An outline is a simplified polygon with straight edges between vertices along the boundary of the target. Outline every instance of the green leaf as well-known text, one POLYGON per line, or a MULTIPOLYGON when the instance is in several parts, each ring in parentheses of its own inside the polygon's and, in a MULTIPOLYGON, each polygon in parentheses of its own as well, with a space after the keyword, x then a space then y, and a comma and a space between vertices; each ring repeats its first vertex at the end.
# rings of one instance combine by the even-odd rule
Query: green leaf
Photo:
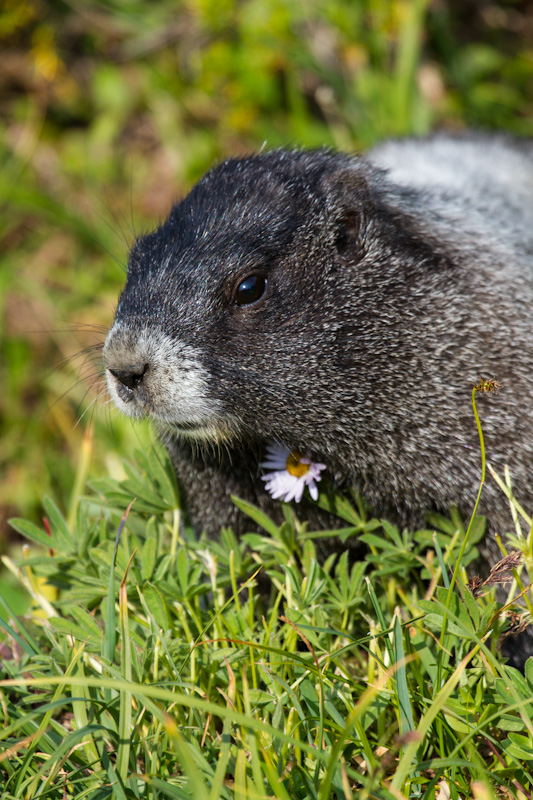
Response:
POLYGON ((141 569, 141 575, 144 582, 150 579, 155 569, 157 550, 157 541, 155 537, 149 535, 143 545, 140 557, 141 569))
POLYGON ((529 764, 533 764, 533 739, 529 736, 524 735, 516 732, 509 732, 508 738, 511 743, 506 750, 516 757, 520 759, 526 760, 529 764))
POLYGON ((0 616, 0 627, 4 629, 8 636, 12 638, 27 655, 32 656, 36 654, 36 650, 32 647, 18 635, 14 629, 0 616))
POLYGON ((168 457, 163 459, 162 450, 152 447, 148 449, 147 454, 150 474, 153 480, 157 481, 158 486, 161 497, 167 505, 169 509, 173 509, 179 506, 178 489, 174 471, 169 462, 168 457))
POLYGON ((394 656, 394 663, 399 665, 395 675, 395 679, 400 717, 400 733, 404 734, 408 731, 414 730, 415 728, 406 674, 406 667, 404 662, 405 654, 403 643, 403 633, 398 612, 395 616, 393 634, 394 656))
POLYGON ((155 788, 164 796, 170 798, 173 800, 198 800, 198 796, 191 790, 183 789, 173 785, 168 782, 157 777, 146 775, 138 775, 136 780, 143 780, 150 786, 155 788))
POLYGON ((141 591, 145 601, 159 628, 164 631, 170 629, 170 621, 165 601, 158 588, 149 583, 144 583, 141 591))
POLYGON ((355 526, 359 530, 364 529, 364 521, 347 499, 340 493, 340 492, 329 489, 319 491, 319 496, 316 502, 318 507, 348 522, 351 526, 355 526))
POLYGON ((43 498, 43 505, 50 524, 51 530, 56 540, 61 542, 60 548, 61 552, 69 553, 75 551, 76 544, 65 520, 59 509, 50 497, 43 498))
POLYGON ((102 640, 102 632, 99 630, 97 636, 91 631, 67 619, 59 617, 51 618, 49 622, 53 629, 70 637, 72 636, 81 642, 86 642, 90 645, 96 648, 100 648, 102 640))
POLYGON ((466 609, 467 609, 474 626, 480 635, 483 635, 484 631, 480 629, 481 614, 478 603, 468 588, 467 586, 463 597, 466 609))
POLYGON ((533 656, 530 656, 526 661, 524 669, 525 677, 533 694, 533 656))
POLYGON ((263 511, 253 504, 232 495, 231 498, 237 507, 246 514, 257 524, 274 537, 278 538, 280 529, 263 511))
POLYGON ((498 722, 498 727, 502 730, 509 731, 513 731, 520 732, 524 730, 524 724, 522 719, 517 715, 512 716, 511 714, 504 713, 499 717, 498 722))
POLYGON ((178 552, 176 558, 176 568, 179 582, 183 597, 187 597, 189 586, 189 560, 187 552, 183 547, 178 552))
MULTIPOLYGON (((427 613, 424 619, 425 625, 432 631, 440 633, 443 622, 443 613, 427 613)), ((448 618, 447 627, 447 632, 463 639, 465 638, 465 629, 448 618)))
POLYGON ((88 636, 97 641, 101 641, 103 631, 97 623, 94 616, 81 606, 77 605, 70 608, 70 613, 74 618, 80 627, 86 631, 88 636))
POLYGON ((61 550, 62 540, 57 534, 52 531, 50 537, 45 530, 38 527, 33 522, 18 518, 10 519, 9 523, 16 531, 32 541, 36 543, 55 550, 61 550))
POLYGON ((396 551, 395 545, 389 542, 385 538, 370 533, 362 534, 359 539, 370 546, 373 546, 380 550, 396 551))
MULTIPOLYGON (((426 515, 426 519, 430 526, 438 531, 441 531, 451 536, 452 536, 457 532, 458 526, 452 521, 443 515, 436 513, 430 513, 426 515)), ((464 532, 464 527, 461 523, 459 527, 464 532)), ((432 536, 433 531, 430 532, 432 536)))
POLYGON ((382 527, 386 534, 391 538, 398 549, 405 549, 405 543, 403 542, 398 530, 397 526, 393 525, 386 520, 381 520, 382 527))

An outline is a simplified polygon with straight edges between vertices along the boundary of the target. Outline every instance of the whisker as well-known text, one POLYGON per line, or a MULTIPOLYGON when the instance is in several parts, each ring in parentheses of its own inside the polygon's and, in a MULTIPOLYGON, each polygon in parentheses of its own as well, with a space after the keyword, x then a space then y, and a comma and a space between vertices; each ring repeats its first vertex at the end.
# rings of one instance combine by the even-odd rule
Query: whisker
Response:
MULTIPOLYGON (((102 388, 89 404, 87 406, 83 412, 79 415, 74 427, 75 429, 79 425, 89 410, 93 413, 100 398, 105 394, 105 387, 102 388)), ((106 405, 109 402, 113 401, 106 401, 106 405)))
MULTIPOLYGON (((46 409, 46 413, 50 413, 52 409, 66 397, 70 393, 81 385, 86 384, 90 380, 104 374, 100 371, 97 372, 93 373, 89 376, 82 377, 73 384, 69 386, 66 390, 56 397, 50 406, 46 409)), ((83 396, 83 397, 78 406, 84 402, 85 398, 92 388, 90 384, 89 384, 86 391, 83 396)), ((100 383, 104 383, 105 379, 103 377, 100 383)))
POLYGON ((80 323, 73 321, 66 327, 62 328, 35 329, 27 331, 30 333, 48 334, 85 332, 86 331, 92 332, 94 331, 106 335, 109 329, 108 325, 93 323, 80 323))
POLYGON ((133 212, 133 154, 132 156, 131 162, 130 177, 130 229, 132 232, 135 240, 137 239, 137 235, 135 229, 134 217, 133 212))
MULTIPOLYGON (((107 218, 96 209, 93 211, 96 215, 117 238, 124 247, 129 250, 131 246, 131 242, 126 235, 117 213, 113 210, 109 204, 99 197, 98 199, 104 206, 108 214, 112 219, 115 224, 114 227, 107 218)), ((108 255, 125 271, 126 267, 123 262, 107 249, 101 242, 97 242, 108 255)), ((122 220, 127 223, 125 218, 122 220)))
POLYGON ((90 345, 75 353, 58 359, 52 364, 51 368, 44 373, 43 378, 48 379, 50 375, 54 374, 59 370, 63 369, 68 365, 72 363, 76 360, 85 357, 85 359, 82 363, 75 366, 76 371, 80 371, 84 368, 86 364, 94 359, 93 363, 95 367, 100 362, 103 367, 103 363, 100 358, 95 358, 101 354, 101 345, 90 345))

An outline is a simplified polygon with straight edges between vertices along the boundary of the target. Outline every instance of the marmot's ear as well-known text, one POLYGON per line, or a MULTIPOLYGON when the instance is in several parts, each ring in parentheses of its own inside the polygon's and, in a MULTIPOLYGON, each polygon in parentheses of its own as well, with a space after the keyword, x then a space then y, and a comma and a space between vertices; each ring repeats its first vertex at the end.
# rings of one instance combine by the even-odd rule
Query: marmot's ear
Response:
POLYGON ((360 249, 362 244, 371 205, 371 199, 368 185, 358 165, 354 164, 353 168, 348 167, 331 174, 324 178, 323 187, 326 197, 326 214, 327 224, 332 234, 334 246, 341 255, 360 249))
POLYGON ((341 256, 359 245, 362 226, 362 221, 360 213, 354 208, 343 208, 335 220, 334 243, 336 249, 341 256))

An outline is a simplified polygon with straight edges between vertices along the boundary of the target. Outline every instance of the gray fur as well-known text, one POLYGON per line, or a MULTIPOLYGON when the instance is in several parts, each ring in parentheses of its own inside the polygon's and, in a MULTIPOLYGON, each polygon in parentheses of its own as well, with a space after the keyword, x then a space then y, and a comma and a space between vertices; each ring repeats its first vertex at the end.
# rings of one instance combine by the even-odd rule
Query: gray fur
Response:
MULTIPOLYGON (((187 494, 193 523, 213 534, 229 523, 240 533, 249 526, 228 498, 231 492, 248 499, 279 516, 279 507, 265 493, 258 466, 268 441, 278 440, 327 464, 331 478, 361 490, 378 515, 392 516, 401 523, 421 523, 425 511, 457 505, 466 516, 472 510, 480 475, 479 444, 470 402, 472 385, 483 375, 503 382, 499 395, 478 397, 489 461, 500 474, 509 463, 518 499, 532 507, 533 359, 531 310, 533 306, 533 145, 506 137, 437 135, 426 139, 384 143, 364 158, 320 151, 277 151, 226 162, 206 175, 157 231, 136 241, 130 256, 127 282, 104 351, 111 395, 126 414, 153 417, 167 445, 187 494), (268 277, 267 297, 252 306, 235 306, 234 289, 244 277, 259 273, 268 277), (126 388, 110 371, 139 374, 136 386, 126 388)), ((490 532, 483 550, 493 560, 499 555, 491 535, 510 529, 511 520, 506 499, 489 478, 480 510, 490 516, 490 532)))

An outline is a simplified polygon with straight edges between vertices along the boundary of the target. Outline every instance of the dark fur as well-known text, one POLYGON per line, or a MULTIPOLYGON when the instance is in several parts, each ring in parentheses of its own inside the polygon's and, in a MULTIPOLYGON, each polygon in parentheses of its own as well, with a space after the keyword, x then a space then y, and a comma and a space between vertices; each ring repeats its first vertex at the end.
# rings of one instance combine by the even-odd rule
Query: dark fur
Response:
MULTIPOLYGON (((133 416, 151 415, 160 429, 187 494, 192 522, 214 534, 227 523, 240 532, 249 526, 229 499, 232 492, 279 515, 279 505, 266 496, 258 467, 268 441, 277 440, 325 462, 333 479, 358 488, 372 504, 375 513, 418 525, 427 509, 446 510, 455 503, 467 517, 473 507, 480 476, 480 455, 470 391, 480 376, 497 378, 504 385, 499 395, 478 397, 489 461, 499 474, 509 462, 517 495, 531 510, 533 447, 533 357, 531 311, 533 307, 533 165, 531 145, 500 137, 441 137, 387 144, 362 158, 321 151, 275 151, 224 163, 203 177, 160 228, 136 242, 130 256, 128 278, 104 352, 106 368, 139 375, 138 385, 126 389, 109 374, 110 389, 120 408, 133 416), (234 289, 243 278, 258 273, 268 276, 268 296, 253 306, 236 306, 234 289), (162 332, 166 345, 155 351, 162 332)), ((507 501, 490 478, 484 490, 481 511, 489 516, 491 534, 512 528, 507 501)), ((492 561, 500 555, 490 534, 483 549, 492 561)))

